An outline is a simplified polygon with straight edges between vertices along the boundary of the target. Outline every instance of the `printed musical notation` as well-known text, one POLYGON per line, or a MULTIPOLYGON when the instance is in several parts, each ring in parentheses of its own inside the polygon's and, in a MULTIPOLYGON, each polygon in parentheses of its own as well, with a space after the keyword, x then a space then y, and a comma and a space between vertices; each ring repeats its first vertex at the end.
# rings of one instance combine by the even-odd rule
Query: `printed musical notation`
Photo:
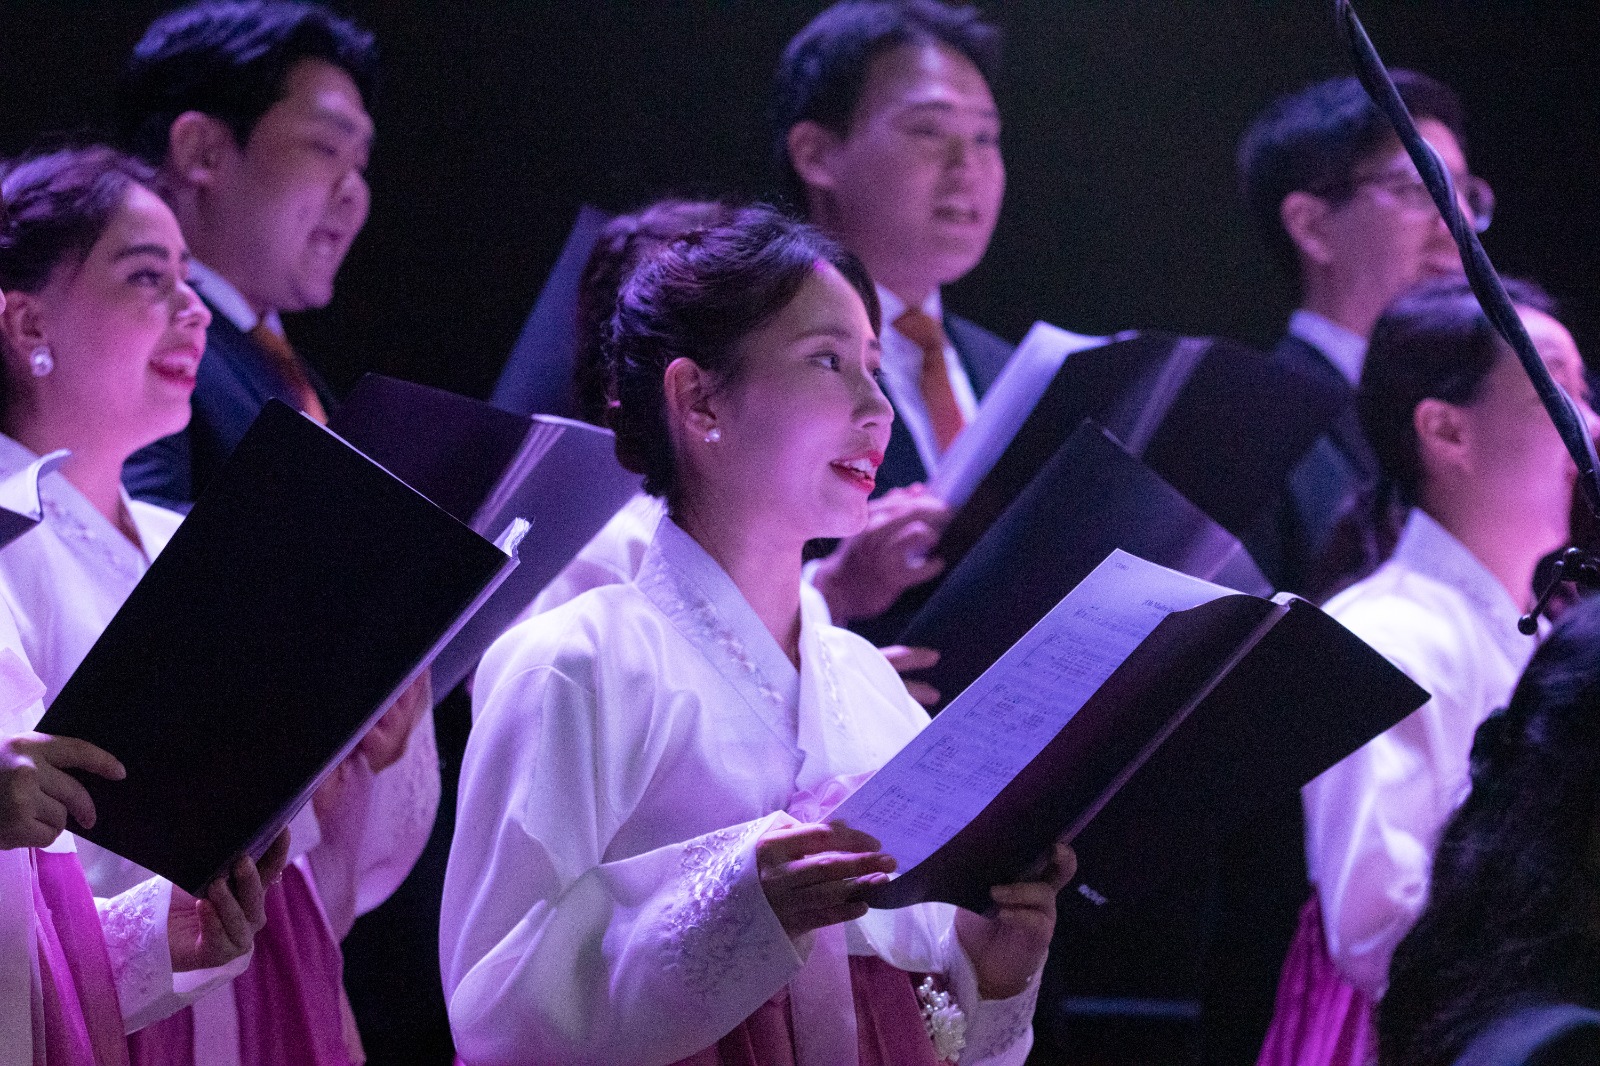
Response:
POLYGON ((1161 567, 1116 550, 896 756, 835 810, 832 817, 876 836, 904 873, 928 857, 978 814, 1043 749, 1167 614, 1201 605, 1230 592, 1226 589, 1161 567))

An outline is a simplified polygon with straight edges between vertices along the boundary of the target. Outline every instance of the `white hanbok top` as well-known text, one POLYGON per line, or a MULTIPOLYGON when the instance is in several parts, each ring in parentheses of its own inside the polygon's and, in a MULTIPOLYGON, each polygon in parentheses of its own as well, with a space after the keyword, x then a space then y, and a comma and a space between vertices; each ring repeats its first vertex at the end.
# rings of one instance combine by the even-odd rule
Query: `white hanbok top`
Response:
MULTIPOLYGON (((135 546, 57 471, 39 482, 45 521, 0 553, 0 599, 11 608, 27 658, 47 687, 46 704, 53 700, 181 522, 179 514, 122 495, 141 542, 135 546)), ((356 916, 380 904, 403 881, 425 845, 436 814, 440 788, 437 753, 431 714, 422 715, 401 760, 378 774, 370 773, 361 757, 341 800, 340 816, 332 825, 320 826, 309 803, 291 825, 291 854, 315 889, 335 941, 343 938, 356 916)), ((239 1060, 231 987, 224 986, 196 1005, 196 1061, 204 1066, 231 1066, 239 1060)), ((98 896, 121 893, 153 876, 148 871, 87 841, 77 843, 87 880, 98 896)), ((0 477, 8 476, 36 459, 28 448, 0 433, 0 477)), ((160 920, 165 951, 165 898, 162 894, 160 920)), ((124 1000, 124 1016, 140 1017, 124 1000)))
POLYGON ((1507 591, 1465 546, 1419 508, 1411 513, 1392 558, 1376 572, 1330 601, 1326 611, 1379 651, 1433 697, 1417 711, 1308 784, 1303 791, 1308 870, 1320 899, 1329 954, 1350 984, 1376 998, 1385 991, 1391 955, 1425 906, 1434 850, 1444 826, 1470 789, 1469 755, 1477 726, 1505 703, 1538 643, 1515 628, 1520 610, 1507 591))
MULTIPOLYGON (((754 862, 754 844, 801 792, 881 766, 928 722, 889 664, 862 638, 819 622, 814 601, 803 598, 798 671, 718 564, 670 520, 663 520, 634 582, 597 589, 509 631, 487 653, 476 680, 474 729, 463 764, 459 812, 443 901, 440 963, 459 1054, 473 1066, 504 1063, 669 1063, 713 1045, 798 975, 812 950, 813 934, 790 940, 765 899, 754 862)), ((944 973, 968 1019, 963 1062, 1021 1063, 1026 1058, 1037 983, 1011 1000, 984 1002, 953 930, 954 907, 933 904, 872 913, 841 930, 849 953, 877 955, 906 971, 944 973)))
MULTIPOLYGON (((96 899, 125 1029, 130 1033, 183 1008, 205 992, 237 976, 248 963, 248 955, 222 967, 179 974, 172 973, 167 926, 171 882, 151 878, 113 899, 96 899)), ((33 1023, 35 973, 36 917, 29 849, 0 850, 0 1038, 0 1066, 34 1066, 33 1023)), ((27 664, 11 611, 0 602, 0 738, 32 731, 43 714, 42 687, 27 664)), ((64 833, 44 851, 73 853, 74 837, 64 833)))

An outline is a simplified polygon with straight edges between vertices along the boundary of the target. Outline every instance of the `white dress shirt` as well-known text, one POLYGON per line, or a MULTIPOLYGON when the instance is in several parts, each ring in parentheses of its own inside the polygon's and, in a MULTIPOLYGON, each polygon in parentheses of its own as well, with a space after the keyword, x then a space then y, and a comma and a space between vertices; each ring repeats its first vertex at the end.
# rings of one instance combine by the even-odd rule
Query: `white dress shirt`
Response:
POLYGON ((1368 346, 1367 340, 1318 313, 1300 308, 1292 314, 1288 327, 1289 334, 1309 344, 1323 354, 1353 388, 1358 386, 1368 346))
POLYGON ((1385 990, 1391 954, 1425 906, 1434 850, 1444 826, 1469 790, 1469 756, 1477 725, 1507 701, 1538 640, 1517 632, 1518 607, 1504 587, 1467 548, 1419 508, 1412 511, 1392 558, 1373 574, 1331 600, 1325 609, 1432 695, 1421 708, 1312 781, 1303 791, 1308 869, 1320 900, 1329 954, 1349 983, 1376 998, 1385 990))
MULTIPOLYGON (((926 407, 921 387, 921 378, 924 356, 922 348, 895 329, 893 324, 907 309, 907 305, 887 289, 876 286, 882 312, 883 328, 880 336, 884 387, 899 419, 910 434, 926 471, 931 475, 937 468, 941 454, 926 407)), ((958 354, 946 336, 945 363, 957 405, 968 424, 975 417, 978 405, 975 391, 958 354)), ((923 312, 944 327, 941 296, 935 289, 921 305, 923 312)))

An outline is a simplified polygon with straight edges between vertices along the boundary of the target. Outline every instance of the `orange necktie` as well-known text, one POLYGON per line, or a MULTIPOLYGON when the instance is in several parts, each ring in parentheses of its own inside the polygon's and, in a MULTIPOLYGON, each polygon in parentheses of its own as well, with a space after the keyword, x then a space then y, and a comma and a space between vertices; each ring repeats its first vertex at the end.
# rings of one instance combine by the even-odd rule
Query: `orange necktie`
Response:
POLYGON ((956 400, 945 357, 947 340, 941 324, 919 309, 908 309, 893 322, 894 328, 923 351, 923 360, 920 377, 920 386, 929 420, 941 453, 946 451, 965 426, 966 420, 956 400))
POLYGON ((259 321, 249 334, 267 356, 291 391, 299 408, 310 417, 320 423, 327 424, 327 414, 296 353, 285 337, 259 321))

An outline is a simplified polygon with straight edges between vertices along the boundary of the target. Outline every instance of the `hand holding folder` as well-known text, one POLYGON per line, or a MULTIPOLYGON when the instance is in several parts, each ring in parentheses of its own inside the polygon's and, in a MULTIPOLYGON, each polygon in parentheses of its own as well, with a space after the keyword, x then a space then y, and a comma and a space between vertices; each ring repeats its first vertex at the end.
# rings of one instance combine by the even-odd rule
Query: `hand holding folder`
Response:
POLYGON ((1371 648, 1304 600, 1243 596, 1115 551, 900 752, 832 813, 831 818, 875 836, 900 865, 895 879, 863 893, 871 907, 896 907, 937 899, 980 912, 990 907, 990 888, 1019 881, 1060 838, 1074 842, 1084 883, 1079 890, 1091 899, 1134 898, 1162 875, 1163 843, 1209 819, 1236 817, 1261 795, 1299 786, 1419 706, 1428 696, 1371 648))

